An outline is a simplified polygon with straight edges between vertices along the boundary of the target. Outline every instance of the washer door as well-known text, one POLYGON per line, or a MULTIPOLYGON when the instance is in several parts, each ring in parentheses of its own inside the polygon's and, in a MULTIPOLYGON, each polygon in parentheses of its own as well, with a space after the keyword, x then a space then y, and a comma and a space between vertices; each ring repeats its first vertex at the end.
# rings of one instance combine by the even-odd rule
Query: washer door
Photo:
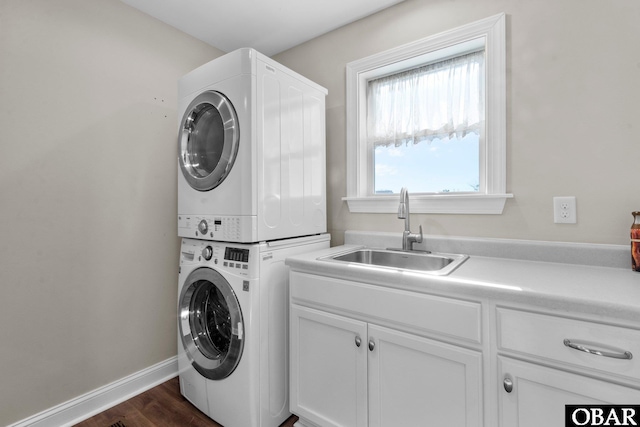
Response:
POLYGON ((235 293, 225 278, 216 271, 210 268, 199 268, 190 273, 181 292, 179 300, 179 324, 182 343, 195 369, 207 378, 214 380, 222 379, 230 375, 238 364, 242 355, 244 330, 241 310, 235 293))
POLYGON ((235 109, 227 97, 217 91, 207 91, 196 97, 188 107, 182 119, 179 134, 179 162, 183 175, 192 188, 201 191, 208 191, 216 187, 223 182, 231 170, 237 154, 239 142, 239 125, 235 109))

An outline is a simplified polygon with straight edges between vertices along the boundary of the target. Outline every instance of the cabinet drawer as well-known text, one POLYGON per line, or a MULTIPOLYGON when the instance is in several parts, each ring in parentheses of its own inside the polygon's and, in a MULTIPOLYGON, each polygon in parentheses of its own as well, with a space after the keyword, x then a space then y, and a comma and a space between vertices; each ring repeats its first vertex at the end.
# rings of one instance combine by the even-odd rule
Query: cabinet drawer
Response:
POLYGON ((476 344, 481 343, 481 305, 478 303, 401 290, 379 286, 295 272, 291 272, 290 279, 291 300, 299 304, 316 306, 333 309, 350 316, 356 316, 370 322, 391 325, 397 329, 414 332, 419 331, 423 333, 462 340, 476 344))
POLYGON ((592 322, 497 307, 498 347, 500 351, 509 351, 607 373, 631 378, 637 381, 640 376, 640 330, 626 328, 592 322), (588 353, 584 350, 596 351, 603 354, 588 353), (580 347, 572 349, 569 345, 580 347))

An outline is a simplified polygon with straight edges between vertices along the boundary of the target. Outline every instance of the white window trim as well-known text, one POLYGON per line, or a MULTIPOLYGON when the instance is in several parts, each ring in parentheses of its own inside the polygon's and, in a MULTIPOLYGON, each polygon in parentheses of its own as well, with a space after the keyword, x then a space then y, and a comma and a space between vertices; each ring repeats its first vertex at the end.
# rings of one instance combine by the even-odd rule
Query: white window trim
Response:
POLYGON ((347 196, 342 199, 347 201, 350 212, 365 213, 397 213, 397 195, 371 195, 368 186, 368 154, 358 143, 366 128, 366 110, 359 105, 366 105, 366 81, 375 76, 393 72, 394 63, 420 57, 420 62, 436 51, 439 57, 445 48, 457 55, 456 46, 468 51, 470 46, 484 45, 486 50, 486 126, 485 130, 486 144, 486 153, 480 153, 485 163, 480 165, 481 178, 485 183, 485 191, 481 193, 463 193, 410 195, 412 213, 493 214, 501 214, 507 199, 514 196, 506 193, 506 81, 505 14, 504 13, 432 36, 349 63, 346 67, 347 153, 347 196))

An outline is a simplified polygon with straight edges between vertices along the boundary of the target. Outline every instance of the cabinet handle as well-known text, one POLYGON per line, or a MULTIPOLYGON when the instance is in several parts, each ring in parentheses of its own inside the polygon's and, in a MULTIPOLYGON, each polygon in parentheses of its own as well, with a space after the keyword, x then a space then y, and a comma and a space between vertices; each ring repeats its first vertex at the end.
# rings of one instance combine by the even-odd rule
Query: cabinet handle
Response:
POLYGON ((504 388, 507 393, 511 393, 513 389, 513 382, 510 378, 506 377, 503 382, 503 384, 504 388))
POLYGON ((630 351, 626 351, 618 353, 610 352, 599 350, 592 349, 580 344, 575 343, 568 339, 564 339, 563 343, 566 346, 576 350, 600 356, 612 358, 621 359, 631 360, 633 356, 630 351))
POLYGON ((355 343, 356 347, 360 347, 361 345, 361 340, 360 336, 356 336, 355 339, 355 343))
POLYGON ((368 344, 368 347, 370 351, 373 351, 375 347, 375 342, 372 340, 370 340, 368 344))

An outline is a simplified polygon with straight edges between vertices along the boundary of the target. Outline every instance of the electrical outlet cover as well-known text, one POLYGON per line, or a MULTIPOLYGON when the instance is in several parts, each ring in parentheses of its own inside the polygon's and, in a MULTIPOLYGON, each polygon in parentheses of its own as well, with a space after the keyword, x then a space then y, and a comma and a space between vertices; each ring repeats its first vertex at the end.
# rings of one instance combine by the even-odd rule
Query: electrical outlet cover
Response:
POLYGON ((568 196, 564 197, 553 197, 554 217, 554 222, 557 223, 574 224, 577 222, 576 207, 576 198, 573 196, 568 196))

